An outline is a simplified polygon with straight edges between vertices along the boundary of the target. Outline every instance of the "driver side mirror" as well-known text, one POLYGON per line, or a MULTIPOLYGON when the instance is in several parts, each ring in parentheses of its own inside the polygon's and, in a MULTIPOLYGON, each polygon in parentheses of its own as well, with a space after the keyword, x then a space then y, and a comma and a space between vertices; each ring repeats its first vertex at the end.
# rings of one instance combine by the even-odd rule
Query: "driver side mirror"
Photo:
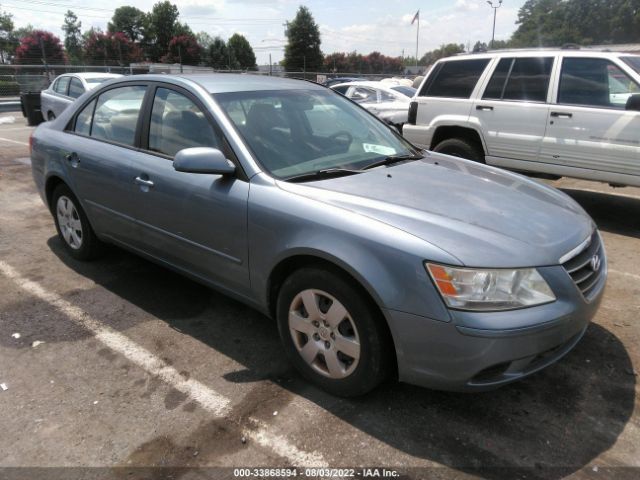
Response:
POLYGON ((184 149, 177 152, 173 161, 173 166, 176 171, 189 173, 210 174, 229 176, 235 173, 236 167, 233 162, 227 159, 223 153, 218 149, 206 147, 194 147, 184 149))
POLYGON ((628 97, 625 108, 625 110, 634 111, 640 111, 640 94, 634 94, 628 97))

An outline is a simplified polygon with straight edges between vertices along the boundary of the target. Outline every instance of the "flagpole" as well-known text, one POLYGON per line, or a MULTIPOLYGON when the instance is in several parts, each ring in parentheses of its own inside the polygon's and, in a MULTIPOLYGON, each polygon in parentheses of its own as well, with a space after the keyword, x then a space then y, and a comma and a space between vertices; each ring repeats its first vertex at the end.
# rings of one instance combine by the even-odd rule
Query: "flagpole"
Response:
POLYGON ((420 20, 419 11, 418 9, 417 20, 417 24, 416 43, 416 58, 415 56, 416 62, 416 72, 417 74, 418 60, 418 55, 419 47, 418 49, 419 43, 419 34, 420 20))

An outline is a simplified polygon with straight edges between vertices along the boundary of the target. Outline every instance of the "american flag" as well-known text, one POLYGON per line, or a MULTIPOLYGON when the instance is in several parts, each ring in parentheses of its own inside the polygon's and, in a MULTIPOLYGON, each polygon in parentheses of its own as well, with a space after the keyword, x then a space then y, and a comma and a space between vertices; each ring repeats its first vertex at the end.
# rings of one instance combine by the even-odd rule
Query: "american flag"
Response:
POLYGON ((419 19, 419 11, 420 13, 419 9, 414 16, 412 20, 411 25, 413 25, 417 19, 418 21, 419 19))

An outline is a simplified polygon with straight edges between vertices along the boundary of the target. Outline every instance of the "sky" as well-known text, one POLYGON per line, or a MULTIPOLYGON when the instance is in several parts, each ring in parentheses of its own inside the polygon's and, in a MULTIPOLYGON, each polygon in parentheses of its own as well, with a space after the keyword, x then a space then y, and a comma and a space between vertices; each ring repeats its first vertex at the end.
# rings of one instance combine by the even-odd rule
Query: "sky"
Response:
MULTIPOLYGON (((225 39, 237 32, 245 35, 254 48, 258 65, 268 64, 270 53, 274 64, 282 59, 284 52, 284 23, 294 18, 297 9, 302 3, 309 8, 320 28, 323 53, 331 53, 337 51, 367 53, 377 51, 390 56, 414 56, 416 47, 416 24, 410 24, 418 8, 420 12, 419 55, 447 43, 473 44, 478 40, 487 42, 491 39, 493 11, 485 0, 304 0, 186 0, 173 0, 180 12, 180 21, 188 23, 194 32, 204 31, 213 36, 218 35, 225 39)), ((109 2, 102 0, 0 0, 0 8, 13 15, 16 28, 30 24, 37 28, 51 31, 63 39, 61 27, 65 13, 69 8, 80 18, 83 31, 93 26, 105 29, 114 9, 124 5, 131 5, 148 12, 157 0, 113 0, 109 2)), ((508 39, 516 27, 517 13, 525 0, 505 0, 497 12, 496 39, 508 39)))

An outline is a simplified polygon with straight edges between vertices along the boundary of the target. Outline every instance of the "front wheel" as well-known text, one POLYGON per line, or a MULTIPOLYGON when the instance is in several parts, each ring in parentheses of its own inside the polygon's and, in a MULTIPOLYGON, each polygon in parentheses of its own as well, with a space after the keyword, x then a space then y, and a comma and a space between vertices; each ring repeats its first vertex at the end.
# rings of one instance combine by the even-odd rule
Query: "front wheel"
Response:
POLYGON ((460 138, 451 138, 438 143, 432 151, 458 157, 482 163, 486 162, 482 147, 477 145, 475 142, 460 138))
POLYGON ((317 268, 304 268, 293 273, 283 284, 278 297, 277 314, 279 332, 287 354, 297 369, 308 379, 333 394, 348 397, 361 395, 373 389, 386 378, 390 370, 392 357, 392 346, 381 314, 352 282, 341 275, 317 268))

